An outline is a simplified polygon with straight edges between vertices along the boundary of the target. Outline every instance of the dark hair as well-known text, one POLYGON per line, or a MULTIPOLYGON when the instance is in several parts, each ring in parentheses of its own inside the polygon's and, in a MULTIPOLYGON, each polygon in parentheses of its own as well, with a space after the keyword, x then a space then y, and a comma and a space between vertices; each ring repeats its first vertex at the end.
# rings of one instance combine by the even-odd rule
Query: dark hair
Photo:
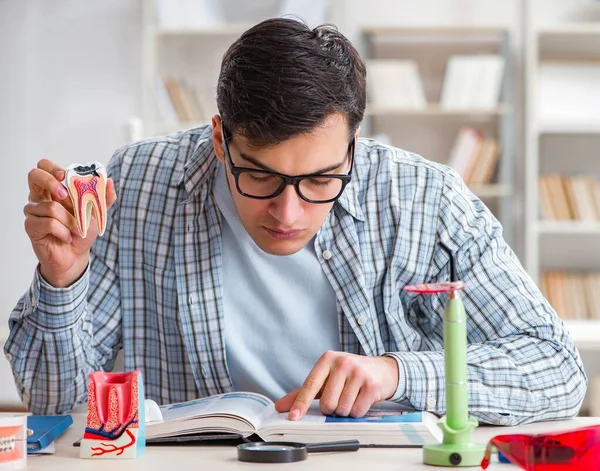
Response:
POLYGON ((228 50, 223 58, 217 88, 217 104, 222 120, 231 133, 238 133, 247 139, 250 145, 258 147, 276 145, 299 134, 308 133, 333 113, 342 113, 348 124, 350 133, 354 133, 364 116, 366 96, 366 67, 359 54, 349 41, 331 25, 323 25, 311 30, 304 22, 288 18, 276 18, 263 21, 245 32, 228 50))

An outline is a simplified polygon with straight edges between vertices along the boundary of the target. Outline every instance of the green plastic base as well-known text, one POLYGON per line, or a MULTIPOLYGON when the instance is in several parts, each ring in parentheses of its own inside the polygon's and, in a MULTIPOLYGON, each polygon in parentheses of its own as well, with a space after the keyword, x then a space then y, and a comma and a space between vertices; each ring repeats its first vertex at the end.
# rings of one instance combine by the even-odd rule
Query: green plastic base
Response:
POLYGON ((428 445, 423 448, 423 463, 434 466, 455 466, 458 468, 463 468, 469 466, 481 466, 481 461, 485 452, 485 445, 480 445, 473 443, 468 443, 463 445, 428 445))
POLYGON ((424 453, 423 458, 424 464, 429 465, 451 467, 472 467, 480 465, 485 453, 486 445, 480 444, 475 444, 471 442, 471 436, 473 431, 478 425, 478 421, 473 417, 469 417, 465 426, 459 429, 455 429, 448 424, 448 416, 443 416, 438 423, 443 432, 443 444, 430 445, 424 446, 424 453))
POLYGON ((428 445, 424 447, 424 451, 423 460, 426 465, 453 467, 479 467, 484 456, 486 445, 468 443, 466 444, 457 444, 447 445, 443 444, 437 445, 428 445))

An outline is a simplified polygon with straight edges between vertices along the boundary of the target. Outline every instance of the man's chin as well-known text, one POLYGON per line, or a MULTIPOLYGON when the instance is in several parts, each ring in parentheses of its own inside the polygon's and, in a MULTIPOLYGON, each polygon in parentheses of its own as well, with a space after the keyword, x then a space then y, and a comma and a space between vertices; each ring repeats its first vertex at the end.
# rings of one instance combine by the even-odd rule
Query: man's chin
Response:
POLYGON ((266 253, 272 255, 281 256, 285 256, 292 255, 300 251, 305 245, 290 244, 289 242, 285 244, 268 244, 267 246, 263 246, 259 245, 259 248, 266 253))
POLYGON ((309 241, 305 237, 288 240, 277 240, 271 237, 261 238, 260 240, 254 239, 257 246, 264 252, 271 255, 282 256, 292 255, 303 249, 309 241))

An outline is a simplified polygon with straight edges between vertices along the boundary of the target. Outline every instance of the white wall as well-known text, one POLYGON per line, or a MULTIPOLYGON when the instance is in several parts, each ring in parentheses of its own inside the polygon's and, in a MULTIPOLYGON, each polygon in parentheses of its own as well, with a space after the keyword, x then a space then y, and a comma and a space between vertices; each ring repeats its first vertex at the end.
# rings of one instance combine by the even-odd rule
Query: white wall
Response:
MULTIPOLYGON (((36 263, 23 227, 23 208, 27 199, 27 174, 40 158, 49 158, 63 165, 79 161, 98 160, 106 163, 115 149, 126 143, 125 125, 129 116, 140 112, 141 41, 140 36, 141 0, 0 0, 0 162, 4 176, 0 191, 0 207, 3 219, 0 232, 0 341, 6 334, 7 319, 19 297, 29 284, 36 263)), ((4 385, 8 367, 4 357, 0 356, 0 383, 4 385)), ((0 405, 17 397, 15 392, 6 393, 4 386, 0 392, 0 405)))
POLYGON ((3 0, 0 4, 0 107, 1 161, 5 178, 0 190, 0 201, 4 221, 0 235, 0 321, 3 325, 19 295, 28 286, 35 263, 23 226, 22 209, 27 199, 27 174, 40 158, 48 158, 62 164, 92 160, 107 161, 115 149, 126 143, 125 124, 130 115, 139 113, 140 103, 139 89, 140 77, 140 0, 104 0, 100 2, 73 0, 3 0))

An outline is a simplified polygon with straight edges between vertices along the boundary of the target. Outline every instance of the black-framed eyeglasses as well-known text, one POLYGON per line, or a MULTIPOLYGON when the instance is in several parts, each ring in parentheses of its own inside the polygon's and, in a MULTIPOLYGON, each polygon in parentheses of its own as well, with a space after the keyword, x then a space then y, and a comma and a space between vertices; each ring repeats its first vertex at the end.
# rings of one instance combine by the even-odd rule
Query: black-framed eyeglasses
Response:
POLYGON ((224 152, 231 172, 235 180, 237 191, 243 196, 256 199, 268 199, 273 198, 281 194, 287 185, 293 185, 299 197, 309 203, 321 204, 335 201, 339 198, 350 181, 354 162, 355 138, 354 136, 348 146, 346 157, 350 156, 351 162, 349 173, 341 175, 337 174, 310 174, 295 176, 290 176, 271 171, 252 168, 234 166, 227 142, 230 138, 228 131, 222 126, 224 152))

